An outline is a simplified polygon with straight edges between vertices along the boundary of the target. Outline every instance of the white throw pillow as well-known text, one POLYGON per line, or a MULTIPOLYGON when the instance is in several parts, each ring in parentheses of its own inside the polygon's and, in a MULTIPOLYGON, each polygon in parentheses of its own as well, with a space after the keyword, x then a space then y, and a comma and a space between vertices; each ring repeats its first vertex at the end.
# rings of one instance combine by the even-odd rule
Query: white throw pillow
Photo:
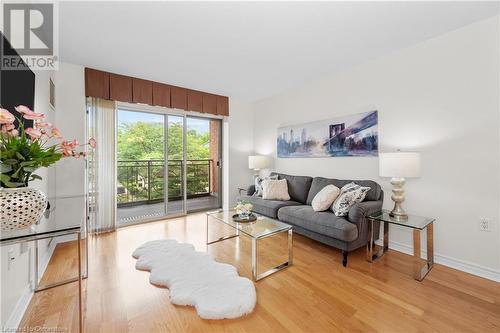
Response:
POLYGON ((262 187, 263 189, 262 194, 262 198, 266 200, 276 200, 287 201, 291 199, 288 192, 287 179, 279 180, 273 180, 267 179, 262 182, 262 187))
POLYGON ((340 194, 340 189, 334 185, 327 185, 321 190, 316 194, 312 201, 311 205, 314 211, 324 211, 330 208, 335 200, 340 194))
POLYGON ((350 208, 355 204, 363 201, 365 197, 367 192, 372 188, 368 187, 363 187, 358 185, 354 183, 349 183, 342 187, 340 194, 334 202, 331 209, 336 216, 346 216, 348 213, 350 208))

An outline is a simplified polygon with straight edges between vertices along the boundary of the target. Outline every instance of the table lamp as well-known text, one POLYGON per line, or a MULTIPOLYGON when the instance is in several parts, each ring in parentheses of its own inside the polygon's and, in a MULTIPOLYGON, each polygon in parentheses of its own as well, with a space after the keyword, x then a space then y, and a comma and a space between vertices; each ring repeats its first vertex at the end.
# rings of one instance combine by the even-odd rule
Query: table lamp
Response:
POLYGON ((386 153, 379 153, 379 173, 381 177, 390 177, 393 187, 391 199, 395 202, 394 207, 390 214, 391 217, 402 219, 407 219, 408 215, 402 207, 402 204, 404 200, 404 190, 405 178, 416 177, 420 177, 420 153, 416 152, 408 152, 396 151, 398 152, 386 153))
POLYGON ((270 166, 270 160, 268 156, 258 155, 248 156, 248 164, 250 169, 252 169, 257 172, 270 166))

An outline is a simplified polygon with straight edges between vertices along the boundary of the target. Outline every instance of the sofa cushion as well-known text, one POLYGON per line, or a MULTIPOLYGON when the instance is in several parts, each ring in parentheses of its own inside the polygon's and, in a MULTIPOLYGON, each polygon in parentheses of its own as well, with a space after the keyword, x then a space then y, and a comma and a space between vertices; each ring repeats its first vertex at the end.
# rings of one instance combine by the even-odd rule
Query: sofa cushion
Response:
POLYGON ((311 206, 302 205, 300 206, 290 206, 280 208, 278 212, 278 218, 282 221, 302 228, 313 232, 335 238, 347 242, 353 241, 358 238, 358 229, 356 225, 350 222, 343 217, 336 217, 331 211, 319 212, 314 211, 311 206))
POLYGON ((326 186, 331 184, 341 188, 345 185, 352 182, 364 187, 370 187, 370 189, 367 193, 365 199, 366 201, 370 201, 379 200, 381 193, 381 188, 379 184, 373 181, 369 180, 346 180, 332 179, 321 177, 315 177, 312 181, 306 202, 309 206, 311 204, 313 199, 316 195, 322 189, 326 186))
POLYGON ((289 200, 288 201, 270 200, 264 200, 263 198, 255 196, 251 196, 247 197, 243 197, 239 199, 249 202, 253 205, 253 211, 260 214, 273 218, 277 218, 277 214, 279 209, 286 206, 301 205, 298 202, 289 200))
POLYGON ((329 209, 332 205, 337 197, 338 197, 340 193, 340 189, 334 185, 327 185, 316 195, 312 201, 311 205, 314 211, 325 211, 329 209))
POLYGON ((288 187, 288 192, 291 198, 291 200, 296 201, 300 203, 305 204, 307 200, 312 181, 312 177, 306 176, 296 176, 277 173, 272 172, 272 175, 278 175, 278 179, 286 179, 288 187))
POLYGON ((275 200, 288 201, 291 199, 288 192, 287 182, 285 179, 279 180, 273 180, 267 179, 262 182, 263 191, 262 192, 262 198, 265 200, 275 200))

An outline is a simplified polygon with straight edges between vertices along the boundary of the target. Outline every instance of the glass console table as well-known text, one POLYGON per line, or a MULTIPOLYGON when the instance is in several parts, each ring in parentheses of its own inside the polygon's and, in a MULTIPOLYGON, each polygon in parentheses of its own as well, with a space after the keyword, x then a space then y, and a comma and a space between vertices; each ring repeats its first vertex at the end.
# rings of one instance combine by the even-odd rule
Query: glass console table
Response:
MULTIPOLYGON (((81 245, 81 236, 82 228, 80 224, 71 226, 57 227, 46 227, 44 223, 27 228, 10 231, 0 231, 0 246, 4 246, 27 242, 33 241, 38 242, 39 240, 68 235, 76 235, 78 242, 77 250, 78 260, 78 276, 72 279, 66 280, 48 285, 43 287, 38 287, 38 281, 35 281, 34 293, 73 282, 78 282, 79 326, 80 333, 82 332, 83 324, 82 297, 82 276, 81 245)), ((38 267, 35 267, 35 280, 38 280, 38 267)))
POLYGON ((399 219, 390 216, 388 210, 381 211, 367 216, 368 226, 367 259, 370 263, 379 258, 388 250, 388 240, 389 224, 397 225, 413 229, 413 255, 414 277, 417 281, 422 281, 431 269, 434 262, 433 239, 433 228, 434 218, 409 215, 407 219, 399 219), (374 222, 383 222, 383 247, 374 253, 375 244, 374 243, 374 222), (427 258, 425 263, 422 267, 421 260, 421 231, 426 229, 427 235, 427 258))
POLYGON ((66 226, 50 226, 44 221, 27 228, 10 231, 0 231, 0 246, 4 246, 28 242, 34 242, 34 279, 33 291, 38 292, 74 282, 78 282, 79 322, 79 331, 83 332, 82 291, 82 280, 88 277, 88 250, 89 246, 88 223, 87 213, 88 207, 88 199, 86 195, 69 195, 67 196, 60 196, 48 197, 48 201, 50 205, 43 215, 47 218, 57 210, 63 210, 65 219, 70 221, 66 226), (75 235, 78 241, 78 276, 46 285, 40 286, 38 242, 44 239, 49 239, 69 235, 75 235), (84 245, 84 251, 81 250, 82 242, 84 245))

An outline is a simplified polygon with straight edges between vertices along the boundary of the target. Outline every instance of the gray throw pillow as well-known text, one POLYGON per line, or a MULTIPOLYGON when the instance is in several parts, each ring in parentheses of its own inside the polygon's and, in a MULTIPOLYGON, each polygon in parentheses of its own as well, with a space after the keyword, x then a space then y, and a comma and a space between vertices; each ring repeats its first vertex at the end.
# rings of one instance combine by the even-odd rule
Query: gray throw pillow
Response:
POLYGON ((333 212, 336 216, 347 216, 350 208, 355 204, 363 201, 367 193, 371 188, 369 187, 363 187, 352 182, 343 186, 339 195, 333 204, 331 208, 333 212))
POLYGON ((278 180, 278 175, 272 175, 270 176, 264 177, 256 176, 254 180, 255 187, 255 191, 253 195, 254 196, 258 196, 262 197, 263 191, 262 182, 265 180, 278 180))

